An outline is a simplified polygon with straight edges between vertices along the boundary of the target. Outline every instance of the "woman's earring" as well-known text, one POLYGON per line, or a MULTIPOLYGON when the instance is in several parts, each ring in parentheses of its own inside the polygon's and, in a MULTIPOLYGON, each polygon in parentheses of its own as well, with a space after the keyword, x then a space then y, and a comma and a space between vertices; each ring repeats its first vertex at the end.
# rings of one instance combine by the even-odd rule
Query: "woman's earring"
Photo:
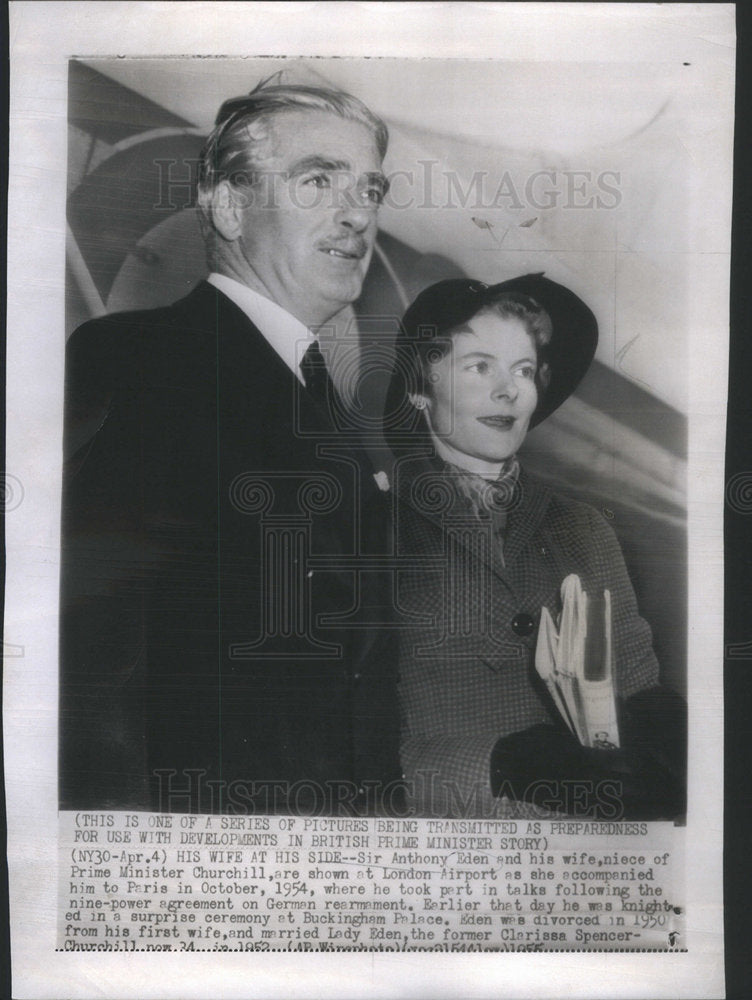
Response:
POLYGON ((410 394, 409 398, 411 403, 417 410, 422 410, 426 408, 427 402, 424 396, 416 394, 410 394))

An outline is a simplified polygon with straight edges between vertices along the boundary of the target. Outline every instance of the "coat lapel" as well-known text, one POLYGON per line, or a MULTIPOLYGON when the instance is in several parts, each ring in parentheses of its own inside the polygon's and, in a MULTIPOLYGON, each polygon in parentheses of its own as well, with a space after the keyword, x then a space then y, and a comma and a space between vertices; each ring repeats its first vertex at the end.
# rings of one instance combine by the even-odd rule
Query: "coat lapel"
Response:
POLYGON ((510 511, 504 548, 505 561, 508 566, 512 567, 531 538, 537 533, 546 514, 551 497, 550 491, 543 485, 533 481, 525 471, 521 469, 519 482, 520 492, 519 504, 510 511))
MULTIPOLYGON (((212 373, 212 383, 216 371, 216 386, 212 386, 221 409, 225 410, 226 419, 235 422, 234 414, 254 415, 254 426, 263 426, 266 439, 270 442, 277 461, 292 468, 325 468, 343 478, 341 482, 353 481, 355 492, 351 499, 360 511, 373 503, 383 506, 373 475, 373 466, 363 446, 360 430, 349 418, 346 410, 336 410, 336 420, 331 417, 326 408, 312 398, 301 382, 282 360, 260 331, 234 302, 209 283, 203 282, 183 301, 193 322, 210 331, 216 358, 212 373)), ((242 431, 236 428, 233 438, 242 440, 242 431)), ((354 514, 357 524, 363 515, 354 514)))
POLYGON ((399 498, 445 536, 449 531, 454 544, 465 550, 468 558, 482 561, 511 592, 515 594, 515 563, 528 543, 538 530, 545 516, 551 496, 547 488, 531 480, 525 471, 521 469, 519 501, 509 513, 502 557, 492 535, 490 523, 482 525, 484 530, 479 532, 476 521, 470 519, 449 500, 452 494, 451 484, 445 482, 446 474, 436 467, 427 454, 418 458, 399 462, 396 482, 399 498))
POLYGON ((186 327, 203 330, 208 338, 203 374, 208 389, 216 392, 218 404, 231 403, 234 397, 257 401, 257 409, 268 407, 270 411, 269 432, 275 432, 271 422, 271 412, 283 415, 283 424, 294 427, 300 438, 336 436, 337 431, 325 411, 311 399, 301 382, 282 360, 257 327, 239 307, 221 291, 207 282, 202 282, 176 306, 183 309, 186 327))

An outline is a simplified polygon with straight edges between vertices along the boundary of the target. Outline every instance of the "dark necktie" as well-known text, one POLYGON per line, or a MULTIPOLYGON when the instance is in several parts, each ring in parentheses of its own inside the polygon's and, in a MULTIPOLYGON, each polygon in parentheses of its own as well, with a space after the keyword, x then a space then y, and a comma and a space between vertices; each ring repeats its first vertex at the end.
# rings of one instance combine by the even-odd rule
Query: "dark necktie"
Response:
POLYGON ((300 367, 306 389, 316 403, 328 410, 330 406, 335 405, 338 400, 337 394, 327 369, 324 357, 321 352, 318 341, 314 340, 308 347, 300 363, 300 367))

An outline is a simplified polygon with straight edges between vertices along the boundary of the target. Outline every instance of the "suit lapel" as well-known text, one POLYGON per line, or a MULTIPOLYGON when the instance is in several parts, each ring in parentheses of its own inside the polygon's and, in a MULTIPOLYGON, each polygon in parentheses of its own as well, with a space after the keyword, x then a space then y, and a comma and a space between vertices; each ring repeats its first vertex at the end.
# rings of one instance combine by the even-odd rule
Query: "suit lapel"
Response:
POLYGON ((335 431, 324 410, 315 404, 296 375, 286 365, 258 328, 238 306, 222 292, 207 282, 202 282, 176 306, 184 311, 186 326, 205 330, 208 337, 205 379, 213 384, 219 404, 232 402, 233 398, 257 399, 259 409, 267 405, 272 412, 282 415, 283 424, 302 430, 301 438, 311 435, 333 435, 335 431))
MULTIPOLYGON (((254 412, 254 425, 262 427, 280 461, 306 468, 319 461, 332 468, 326 460, 328 454, 347 480, 343 462, 355 463, 360 500, 354 500, 361 506, 379 499, 371 461, 363 446, 358 428, 348 421, 346 411, 338 412, 336 426, 326 409, 314 400, 297 377, 282 360, 260 331, 240 308, 218 289, 204 281, 183 302, 192 322, 209 331, 216 355, 215 371, 217 400, 222 409, 254 412)), ((237 440, 241 432, 237 429, 233 435, 237 440)))

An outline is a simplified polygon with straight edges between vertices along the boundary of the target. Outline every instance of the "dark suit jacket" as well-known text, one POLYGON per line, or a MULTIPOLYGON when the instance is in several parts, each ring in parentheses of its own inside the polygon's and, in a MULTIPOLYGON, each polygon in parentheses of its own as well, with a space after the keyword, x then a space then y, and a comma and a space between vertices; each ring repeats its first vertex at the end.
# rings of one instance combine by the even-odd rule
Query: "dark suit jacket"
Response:
MULTIPOLYGON (((397 725, 394 704, 394 655, 388 647, 389 631, 374 626, 387 612, 373 573, 357 571, 352 558, 379 550, 384 514, 371 471, 347 428, 335 428, 245 315, 219 291, 205 283, 169 308, 99 318, 80 327, 69 341, 66 374, 66 467, 63 508, 63 564, 61 598, 61 808, 136 807, 178 811, 346 810, 357 789, 389 781, 397 772, 397 725)), ((361 793, 355 809, 381 808, 361 793)))

